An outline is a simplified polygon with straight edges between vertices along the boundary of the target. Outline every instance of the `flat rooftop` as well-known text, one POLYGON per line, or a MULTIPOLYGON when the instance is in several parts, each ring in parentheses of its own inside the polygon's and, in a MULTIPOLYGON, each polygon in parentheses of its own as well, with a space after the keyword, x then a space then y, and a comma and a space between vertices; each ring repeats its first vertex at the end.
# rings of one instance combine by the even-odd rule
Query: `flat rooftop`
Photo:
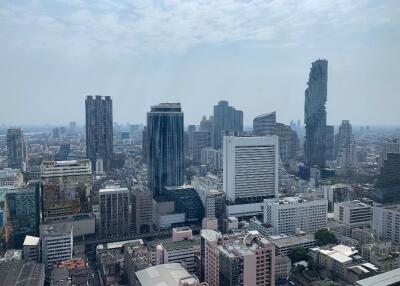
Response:
POLYGON ((356 285, 363 286, 372 286, 370 285, 377 286, 390 286, 399 285, 400 281, 400 268, 380 274, 364 279, 360 280, 356 282, 356 285))
POLYGON ((39 244, 40 240, 40 238, 38 237, 31 236, 27 235, 25 238, 23 245, 24 246, 37 246, 39 244))
POLYGON ((195 283, 199 281, 193 276, 184 268, 180 264, 176 263, 169 263, 167 264, 163 264, 150 267, 136 272, 136 275, 139 281, 141 286, 175 286, 179 285, 179 280, 182 279, 187 282, 195 283))

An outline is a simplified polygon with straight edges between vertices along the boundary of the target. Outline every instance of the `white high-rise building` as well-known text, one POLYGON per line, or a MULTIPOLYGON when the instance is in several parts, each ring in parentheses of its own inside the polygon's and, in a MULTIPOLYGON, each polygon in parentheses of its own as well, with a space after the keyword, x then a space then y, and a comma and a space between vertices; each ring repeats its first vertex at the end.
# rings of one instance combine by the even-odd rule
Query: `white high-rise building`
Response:
POLYGON ((373 216, 372 227, 373 229, 380 239, 381 238, 387 240, 391 240, 394 244, 400 245, 400 205, 396 204, 397 205, 375 205, 372 207, 373 213, 372 218, 373 216))
POLYGON ((223 189, 228 200, 232 202, 254 202, 266 198, 273 198, 278 196, 278 187, 279 173, 278 174, 279 161, 278 136, 253 137, 241 137, 225 136, 223 142, 223 189))
POLYGON ((313 232, 326 227, 327 219, 327 213, 328 201, 324 199, 307 199, 296 197, 290 197, 279 200, 264 200, 264 222, 272 226, 275 234, 294 234, 297 229, 307 232, 313 232))

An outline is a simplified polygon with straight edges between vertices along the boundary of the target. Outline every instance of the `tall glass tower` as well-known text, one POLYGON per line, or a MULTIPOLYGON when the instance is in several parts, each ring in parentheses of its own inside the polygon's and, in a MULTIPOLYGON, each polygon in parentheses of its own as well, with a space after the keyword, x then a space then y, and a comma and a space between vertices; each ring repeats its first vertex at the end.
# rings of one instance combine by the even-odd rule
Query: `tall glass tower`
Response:
POLYGON ((184 184, 184 117, 180 103, 163 103, 151 107, 151 111, 147 113, 147 132, 149 151, 148 157, 149 173, 149 186, 152 191, 155 198, 162 197, 165 186, 178 186, 184 184))
POLYGON ((93 171, 96 167, 96 159, 103 159, 104 169, 107 170, 111 170, 111 163, 113 156, 113 126, 112 103, 111 97, 107 96, 103 97, 98 95, 96 96, 87 96, 85 103, 86 111, 86 138, 87 158, 91 160, 93 171))
POLYGON ((222 149, 222 140, 224 135, 234 135, 239 134, 243 132, 243 111, 237 110, 233 107, 229 105, 228 101, 220 101, 214 107, 212 126, 212 144, 214 149, 222 149))
POLYGON ((305 117, 304 119, 306 132, 305 143, 305 162, 306 166, 313 166, 315 165, 323 167, 325 163, 326 141, 326 108, 327 94, 328 64, 328 60, 318 60, 313 62, 309 76, 308 86, 305 92, 305 117))

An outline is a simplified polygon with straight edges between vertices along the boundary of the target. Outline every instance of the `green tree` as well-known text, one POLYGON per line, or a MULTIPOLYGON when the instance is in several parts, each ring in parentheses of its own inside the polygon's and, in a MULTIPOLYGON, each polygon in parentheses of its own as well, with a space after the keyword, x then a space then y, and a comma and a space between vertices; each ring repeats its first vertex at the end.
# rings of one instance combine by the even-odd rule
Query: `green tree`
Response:
POLYGON ((290 253, 289 258, 290 258, 292 263, 296 263, 300 261, 307 261, 307 251, 304 247, 300 246, 299 247, 293 248, 291 252, 290 253))
POLYGON ((333 232, 331 232, 327 229, 319 229, 315 234, 315 236, 314 236, 317 241, 318 245, 321 246, 329 244, 333 244, 337 243, 337 241, 333 232))

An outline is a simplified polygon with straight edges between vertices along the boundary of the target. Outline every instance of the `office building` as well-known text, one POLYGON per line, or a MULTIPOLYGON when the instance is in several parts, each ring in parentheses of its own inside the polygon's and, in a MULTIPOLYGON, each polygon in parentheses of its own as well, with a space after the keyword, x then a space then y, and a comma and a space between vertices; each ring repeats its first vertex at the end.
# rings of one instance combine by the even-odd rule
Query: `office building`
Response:
POLYGON ((384 165, 384 161, 388 159, 387 158, 388 153, 400 153, 400 142, 398 139, 386 138, 385 137, 385 141, 383 145, 383 149, 380 154, 379 159, 379 166, 381 169, 384 165))
POLYGON ((339 166, 343 168, 351 168, 356 166, 357 161, 356 146, 352 138, 352 126, 348 120, 343 120, 339 128, 339 132, 336 137, 336 155, 339 166))
POLYGON ((243 131, 243 111, 237 110, 233 107, 229 105, 228 101, 219 101, 217 105, 214 106, 214 109, 212 125, 212 147, 217 150, 222 148, 222 141, 224 135, 240 135, 243 131))
POLYGON ((259 202, 266 198, 278 197, 278 162, 279 158, 278 151, 278 136, 254 137, 241 137, 225 136, 223 150, 223 189, 226 195, 227 200, 238 203, 243 202, 251 203, 252 202, 259 202))
POLYGON ((165 187, 166 198, 170 201, 174 203, 174 213, 181 213, 185 214, 185 221, 189 223, 196 223, 200 224, 202 219, 204 216, 204 209, 200 198, 197 192, 192 186, 188 185, 184 185, 178 186, 165 187))
POLYGON ((133 189, 131 193, 131 223, 133 232, 136 234, 148 233, 148 232, 152 231, 153 227, 153 207, 152 209, 153 204, 152 199, 153 199, 152 194, 148 188, 142 185, 133 189))
POLYGON ((201 230, 201 237, 202 274, 206 283, 210 286, 241 285, 275 285, 275 249, 273 244, 256 231, 250 231, 246 233, 238 235, 226 235, 222 236, 218 233, 212 230, 201 230))
POLYGON ((49 226, 43 223, 40 227, 40 238, 42 242, 42 261, 45 265, 46 270, 50 270, 59 262, 60 262, 72 259, 73 249, 73 230, 71 226, 59 225, 55 225, 49 226))
POLYGON ((27 157, 26 146, 22 130, 19 128, 11 128, 7 130, 7 149, 8 167, 16 169, 22 169, 27 157))
POLYGON ((206 130, 205 131, 201 130, 197 131, 193 131, 192 136, 192 153, 193 163, 196 164, 200 164, 201 162, 201 153, 203 148, 206 148, 211 146, 211 132, 206 130))
MULTIPOLYGON (((225 212, 225 193, 221 189, 216 186, 209 185, 208 183, 207 177, 197 177, 192 180, 192 185, 197 192, 200 198, 204 208, 204 217, 211 218, 216 218, 221 219, 225 212)), ((222 220, 219 221, 221 224, 222 220)))
POLYGON ((327 200, 321 199, 307 199, 296 197, 289 197, 278 200, 264 200, 264 223, 268 224, 272 226, 275 234, 295 234, 298 230, 308 232, 314 232, 322 228, 325 228, 327 223, 327 208, 328 204, 327 200))
POLYGON ((106 186, 106 188, 99 190, 100 219, 101 234, 105 237, 120 236, 124 236, 129 234, 129 190, 126 188, 122 188, 118 186, 106 186))
POLYGON ((41 176, 42 210, 43 220, 81 214, 92 212, 92 197, 91 193, 92 185, 92 177, 91 162, 86 159, 81 160, 61 161, 43 161, 41 167, 41 176))
POLYGON ((175 186, 184 184, 184 144, 183 140, 184 128, 184 117, 180 103, 162 103, 151 107, 151 111, 147 113, 147 122, 149 146, 149 160, 148 164, 149 170, 149 186, 155 198, 162 196, 165 186, 175 186))
POLYGON ((336 156, 335 151, 335 141, 334 126, 330 125, 327 125, 326 128, 326 147, 325 154, 326 160, 331 161, 335 160, 336 156))
POLYGON ((199 130, 202 131, 207 131, 212 132, 212 128, 213 116, 210 116, 208 120, 206 116, 203 116, 201 121, 200 124, 199 130))
POLYGON ((196 273, 195 258, 195 252, 198 247, 198 242, 194 240, 190 239, 183 239, 185 240, 176 241, 166 240, 158 242, 151 242, 147 243, 149 248, 152 265, 166 264, 171 263, 179 263, 190 273, 196 273))
POLYGON ((379 238, 387 240, 391 240, 394 244, 400 245, 400 205, 376 205, 372 207, 373 216, 372 214, 372 228, 378 236, 379 238))
POLYGON ((349 201, 351 197, 351 186, 346 184, 336 184, 334 185, 322 186, 322 190, 324 191, 324 198, 329 201, 328 202, 328 211, 333 213, 334 209, 334 205, 345 201, 349 201))
POLYGON ((305 92, 305 112, 304 119, 306 132, 305 141, 305 162, 306 166, 312 166, 317 165, 321 167, 325 166, 326 138, 326 116, 327 118, 326 109, 327 93, 328 71, 328 60, 318 60, 314 62, 313 61, 309 76, 308 86, 305 92))
POLYGON ((253 119, 253 129, 254 135, 259 136, 269 136, 276 135, 276 113, 275 111, 270 113, 264 114, 258 116, 253 119))
POLYGON ((219 150, 214 149, 210 147, 206 147, 201 150, 201 164, 207 166, 207 168, 213 171, 218 171, 222 170, 222 163, 223 165, 222 158, 222 152, 219 150))
POLYGON ((113 157, 113 124, 112 101, 110 96, 101 97, 103 96, 96 95, 95 97, 91 96, 87 96, 85 103, 86 111, 86 156, 91 161, 93 168, 95 168, 97 159, 103 159, 104 165, 104 169, 107 171, 111 169, 111 164, 113 157))
POLYGON ((196 131, 196 126, 194 125, 190 125, 188 126, 187 135, 188 139, 187 140, 187 145, 188 155, 192 156, 193 146, 193 132, 196 131))
POLYGON ((0 187, 15 188, 22 187, 23 185, 23 175, 20 169, 16 169, 6 168, 1 170, 0 171, 0 187))
POLYGON ((24 260, 29 261, 31 261, 40 262, 41 258, 40 245, 40 239, 41 238, 28 235, 27 235, 24 240, 23 247, 23 256, 24 260))
POLYGON ((5 239, 6 243, 9 248, 22 248, 23 243, 26 235, 37 235, 39 227, 40 217, 40 210, 39 193, 37 185, 33 184, 22 188, 17 188, 8 190, 5 196, 5 212, 6 216, 5 233, 5 239))
POLYGON ((400 153, 387 153, 387 160, 385 160, 383 166, 380 171, 380 174, 377 181, 373 195, 375 201, 381 203, 396 203, 400 202, 400 153))
POLYGON ((289 159, 293 159, 296 157, 297 149, 297 133, 291 129, 291 127, 287 125, 280 123, 276 123, 276 135, 278 136, 279 140, 279 156, 280 160, 284 163, 288 163, 289 159))
POLYGON ((334 215, 336 220, 345 224, 348 228, 359 227, 370 226, 372 219, 372 210, 371 206, 356 200, 352 201, 348 201, 334 204, 334 215))

